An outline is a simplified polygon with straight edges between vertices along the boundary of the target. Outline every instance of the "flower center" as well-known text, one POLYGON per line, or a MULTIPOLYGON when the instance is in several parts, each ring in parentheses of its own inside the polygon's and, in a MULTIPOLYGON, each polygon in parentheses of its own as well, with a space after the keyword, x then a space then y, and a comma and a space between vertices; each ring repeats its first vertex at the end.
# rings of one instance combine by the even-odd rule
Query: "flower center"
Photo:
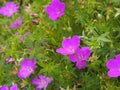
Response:
POLYGON ((80 54, 78 57, 79 60, 83 60, 83 55, 80 54))
POLYGON ((8 11, 11 15, 13 13, 13 9, 9 9, 8 11))
POLYGON ((46 83, 46 82, 43 78, 41 81, 42 86, 43 85, 47 84, 46 83))
POLYGON ((33 72, 32 68, 31 67, 27 67, 27 71, 31 73, 33 72))
POLYGON ((57 15, 60 14, 60 10, 58 9, 56 9, 56 13, 57 15))
POLYGON ((74 51, 73 46, 72 48, 70 45, 69 50, 73 55, 75 53, 75 49, 74 51))

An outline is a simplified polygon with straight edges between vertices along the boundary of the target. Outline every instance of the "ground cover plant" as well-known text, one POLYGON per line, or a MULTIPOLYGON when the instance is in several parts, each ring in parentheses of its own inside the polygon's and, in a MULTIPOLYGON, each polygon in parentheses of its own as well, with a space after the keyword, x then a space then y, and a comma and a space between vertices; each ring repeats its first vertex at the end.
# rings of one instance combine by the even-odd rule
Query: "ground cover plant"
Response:
POLYGON ((0 90, 120 90, 120 45, 119 41, 120 37, 120 0, 1 0, 0 3, 0 90))

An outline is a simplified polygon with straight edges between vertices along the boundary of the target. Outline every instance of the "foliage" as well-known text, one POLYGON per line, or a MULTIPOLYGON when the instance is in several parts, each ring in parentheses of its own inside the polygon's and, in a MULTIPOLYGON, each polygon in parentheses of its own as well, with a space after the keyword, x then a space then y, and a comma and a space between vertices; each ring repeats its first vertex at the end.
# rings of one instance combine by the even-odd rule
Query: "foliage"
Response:
POLYGON ((107 60, 115 57, 115 55, 120 53, 120 47, 119 43, 120 37, 120 0, 60 0, 66 4, 65 13, 59 20, 55 21, 51 20, 48 16, 45 11, 46 7, 51 3, 51 0, 17 0, 19 1, 13 0, 5 0, 0 2, 0 6, 2 6, 8 1, 14 1, 18 5, 20 5, 20 11, 10 18, 5 17, 1 15, 0 18, 0 76, 0 85, 6 85, 11 86, 12 83, 17 83, 20 89, 21 90, 26 87, 29 90, 33 90, 35 87, 31 84, 31 80, 35 77, 41 75, 45 75, 53 79, 51 83, 47 88, 47 90, 104 90, 120 90, 120 85, 119 87, 120 82, 119 78, 109 78, 107 75, 108 69, 107 71, 106 64, 107 60), (80 47, 85 46, 89 46, 91 50, 91 55, 87 62, 87 66, 84 70, 79 70, 76 68, 74 63, 70 62, 67 56, 61 55, 55 52, 57 48, 61 47, 61 43, 64 37, 71 37, 75 35, 81 36, 81 43, 80 47), (37 67, 35 73, 31 75, 29 79, 20 79, 17 77, 18 71, 20 68, 20 63, 24 58, 35 59, 37 62, 37 67), (23 21, 23 26, 17 29, 13 29, 9 28, 12 23, 22 15, 23 21), (12 56, 16 64, 6 64, 5 59, 12 56), (21 43, 20 40, 21 36, 24 36, 25 40, 21 43), (27 31, 31 31, 29 35, 25 35, 27 31), (25 8, 26 6, 30 8, 26 12, 25 8), (30 16, 32 12, 36 16, 34 17, 30 16), (32 20, 36 20, 36 24, 32 23, 32 20), (14 34, 16 32, 20 33, 18 35, 14 34), (32 50, 27 50, 29 46, 32 50))

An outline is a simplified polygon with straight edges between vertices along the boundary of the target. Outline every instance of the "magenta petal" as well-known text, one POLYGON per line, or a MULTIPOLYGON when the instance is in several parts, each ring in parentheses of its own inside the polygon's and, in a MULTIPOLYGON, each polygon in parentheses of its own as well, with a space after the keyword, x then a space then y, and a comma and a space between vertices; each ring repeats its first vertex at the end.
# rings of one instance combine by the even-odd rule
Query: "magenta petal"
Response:
POLYGON ((120 54, 118 54, 117 56, 116 54, 116 59, 120 61, 120 54))
POLYGON ((1 87, 0 86, 0 90, 8 90, 8 86, 4 85, 1 87))
POLYGON ((46 79, 46 76, 42 75, 39 75, 38 78, 41 79, 46 79))
POLYGON ((28 66, 34 69, 36 68, 36 61, 34 59, 30 60, 26 58, 21 62, 21 65, 19 66, 24 67, 28 66))
POLYGON ((68 56, 70 60, 70 61, 75 62, 77 61, 77 59, 75 55, 76 54, 72 54, 68 56))
POLYGON ((18 88, 17 84, 15 84, 11 86, 10 89, 11 90, 18 90, 18 88))
POLYGON ((83 47, 82 49, 78 48, 76 49, 76 53, 74 54, 69 55, 69 59, 73 62, 78 62, 85 61, 89 58, 90 54, 90 50, 89 47, 83 47))
POLYGON ((111 77, 116 77, 120 76, 120 71, 114 69, 110 69, 108 72, 108 76, 111 77))
POLYGON ((41 90, 42 88, 46 89, 46 88, 51 81, 51 78, 47 77, 43 75, 39 75, 41 76, 38 76, 37 80, 36 78, 32 80, 32 84, 33 84, 37 85, 36 90, 41 90))
POLYGON ((79 49, 81 48, 77 48, 76 51, 76 55, 77 59, 76 57, 77 61, 81 61, 85 60, 85 61, 89 58, 90 54, 90 50, 89 47, 82 47, 84 48, 79 49))
POLYGON ((10 27, 11 28, 16 28, 14 29, 19 28, 22 26, 22 21, 23 23, 22 18, 20 18, 16 20, 10 27))
POLYGON ((65 50, 66 48, 66 51, 70 52, 67 54, 74 54, 77 47, 78 46, 75 46, 71 45, 75 42, 72 42, 72 40, 68 38, 67 38, 62 41, 62 46, 65 50), (74 49, 74 47, 75 47, 75 48, 74 49))
POLYGON ((40 80, 35 78, 35 79, 32 80, 32 84, 39 85, 40 81, 40 80))
POLYGON ((117 68, 118 68, 118 67, 117 63, 115 59, 112 59, 108 60, 108 61, 106 65, 108 69, 117 68))
POLYGON ((46 9, 46 13, 48 14, 52 13, 51 12, 52 7, 51 6, 47 6, 46 9))
POLYGON ((65 7, 65 3, 61 3, 59 7, 60 7, 63 12, 64 12, 65 7))
POLYGON ((20 66, 25 67, 23 66, 28 66, 30 63, 29 59, 27 58, 26 58, 21 62, 20 66))
POLYGON ((64 55, 68 55, 69 53, 66 49, 60 48, 56 50, 56 52, 64 55))
POLYGON ((83 59, 83 60, 87 60, 89 58, 90 54, 90 48, 88 47, 82 47, 80 51, 81 55, 83 59))
POLYGON ((62 47, 65 48, 69 48, 71 45, 71 39, 67 38, 65 38, 62 42, 62 47))
POLYGON ((76 48, 75 49, 79 47, 80 43, 80 39, 79 36, 76 35, 72 37, 71 41, 72 43, 71 42, 72 46, 72 47, 76 48))
POLYGON ((76 67, 79 69, 84 69, 86 66, 86 61, 80 61, 76 63, 76 67))
POLYGON ((20 79, 27 78, 29 77, 32 72, 29 68, 21 68, 18 74, 18 76, 20 79))
POLYGON ((52 81, 51 78, 46 78, 46 82, 50 83, 52 81))
POLYGON ((38 85, 36 88, 36 90, 42 90, 43 86, 42 85, 38 85))
POLYGON ((51 14, 50 16, 49 14, 49 18, 51 18, 53 20, 58 20, 60 18, 56 15, 51 14))
POLYGON ((61 7, 60 9, 60 5, 62 5, 62 1, 61 3, 60 0, 52 0, 51 4, 51 8, 52 6, 54 10, 57 9, 63 10, 62 9, 61 7), (56 7, 56 8, 55 9, 55 7, 56 7))

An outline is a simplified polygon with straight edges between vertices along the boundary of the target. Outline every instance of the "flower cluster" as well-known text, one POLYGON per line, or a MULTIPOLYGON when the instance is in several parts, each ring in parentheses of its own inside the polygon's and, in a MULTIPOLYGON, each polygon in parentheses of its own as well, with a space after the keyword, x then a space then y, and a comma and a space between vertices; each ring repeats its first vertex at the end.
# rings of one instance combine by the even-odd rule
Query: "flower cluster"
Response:
MULTIPOLYGON (((87 64, 86 65, 86 61, 90 56, 90 48, 88 47, 79 47, 80 45, 80 37, 77 35, 76 35, 71 38, 65 38, 62 42, 62 48, 58 48, 56 51, 57 53, 68 56, 69 60, 74 63, 75 63, 76 67, 80 70, 85 68, 87 64)), ((65 7, 66 7, 65 3, 60 1, 61 0, 52 0, 51 4, 45 8, 47 9, 45 10, 51 20, 57 20, 65 14, 65 7)), ((33 60, 29 60, 28 58, 26 58, 21 62, 20 67, 20 69, 18 73, 18 78, 23 79, 29 78, 31 74, 34 74, 37 66, 36 64, 36 60, 32 59, 33 60)), ((120 75, 120 54, 116 55, 115 59, 109 59, 106 65, 107 68, 109 69, 108 74, 109 77, 119 77, 120 75)), ((0 13, 1 15, 9 17, 9 18, 13 16, 13 14, 19 11, 19 6, 18 6, 13 2, 7 2, 4 6, 0 8, 0 13)), ((37 86, 36 89, 37 90, 46 89, 48 85, 52 82, 52 79, 43 75, 40 75, 36 78, 32 79, 31 83, 37 86)), ((21 16, 20 18, 19 18, 11 24, 9 28, 16 29, 20 28, 23 24, 23 20, 21 16)), ((15 62, 12 56, 8 57, 10 58, 6 58, 6 61, 8 64, 12 62, 14 63, 15 62)), ((18 90, 18 86, 17 84, 13 84, 10 88, 10 90, 18 90)), ((0 87, 0 90, 8 90, 9 88, 8 86, 4 85, 0 87)), ((21 35, 20 40, 20 42, 24 42, 25 38, 24 35, 21 35)), ((38 24, 38 22, 35 18, 33 21, 32 19, 32 24, 38 24)), ((30 7, 26 7, 26 9, 24 9, 28 12, 30 9, 30 7)), ((30 31, 27 31, 26 34, 27 37, 30 33, 30 31)), ((30 15, 34 18, 37 17, 33 14, 30 15)), ((15 31, 15 35, 17 35, 20 33, 16 32, 15 31)), ((31 47, 26 48, 29 50, 31 50, 31 47)))
POLYGON ((107 64, 106 65, 109 70, 108 72, 108 76, 111 77, 116 77, 120 76, 120 54, 116 55, 116 57, 117 58, 113 59, 108 60, 107 64))
MULTIPOLYGON (((34 59, 30 60, 26 58, 21 62, 20 67, 21 65, 21 67, 18 73, 18 77, 21 79, 23 79, 27 78, 32 74, 34 73, 36 66, 36 61, 34 59)), ((45 90, 48 85, 52 80, 51 78, 41 75, 39 77, 32 80, 32 84, 38 85, 36 88, 36 90, 41 90, 43 88, 45 88, 45 90)))
POLYGON ((6 6, 1 7, 0 10, 0 14, 4 16, 11 17, 12 17, 13 14, 17 12, 18 12, 19 6, 18 6, 13 2, 8 2, 4 5, 6 6))
MULTIPOLYGON (((18 85, 17 84, 13 84, 10 88, 10 90, 18 90, 18 85)), ((9 90, 8 87, 9 86, 4 85, 0 87, 0 90, 9 90)))
POLYGON ((86 67, 86 60, 89 58, 90 54, 90 48, 89 47, 85 47, 79 48, 80 43, 80 39, 79 36, 76 35, 71 38, 65 38, 62 42, 62 48, 57 49, 56 52, 61 54, 64 55, 68 55, 68 56, 70 60, 70 61, 75 62, 76 62, 76 66, 78 69, 82 69, 86 67))

